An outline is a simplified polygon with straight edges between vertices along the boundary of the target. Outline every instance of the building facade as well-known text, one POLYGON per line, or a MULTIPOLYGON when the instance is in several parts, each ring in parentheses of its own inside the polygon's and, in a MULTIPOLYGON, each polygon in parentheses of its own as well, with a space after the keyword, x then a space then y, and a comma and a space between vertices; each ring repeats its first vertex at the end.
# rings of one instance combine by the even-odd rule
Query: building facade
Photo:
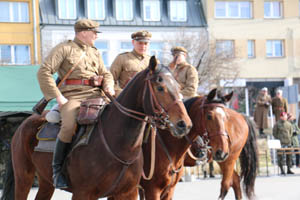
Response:
POLYGON ((238 63, 240 70, 240 74, 238 78, 244 83, 244 86, 257 88, 268 87, 271 91, 273 96, 276 88, 300 83, 300 49, 296 47, 300 46, 300 7, 299 0, 202 0, 207 21, 210 40, 216 42, 217 51, 227 51, 238 63))
POLYGON ((40 54, 40 45, 39 22, 39 0, 1 0, 0 3, 1 12, 0 13, 0 65, 24 65, 39 64, 41 59, 40 54))
POLYGON ((150 55, 155 55, 164 63, 164 57, 171 57, 170 50, 171 46, 168 46, 168 39, 174 38, 178 29, 184 27, 190 33, 196 33, 200 31, 206 31, 206 20, 203 11, 201 1, 197 0, 67 0, 40 0, 41 39, 43 59, 48 54, 50 49, 60 42, 74 38, 74 34, 73 25, 78 19, 87 18, 95 20, 99 22, 102 33, 98 34, 98 38, 95 45, 101 52, 105 65, 109 67, 117 55, 123 52, 132 50, 132 45, 131 34, 136 31, 141 30, 147 30, 152 33, 152 37, 150 45, 150 55))

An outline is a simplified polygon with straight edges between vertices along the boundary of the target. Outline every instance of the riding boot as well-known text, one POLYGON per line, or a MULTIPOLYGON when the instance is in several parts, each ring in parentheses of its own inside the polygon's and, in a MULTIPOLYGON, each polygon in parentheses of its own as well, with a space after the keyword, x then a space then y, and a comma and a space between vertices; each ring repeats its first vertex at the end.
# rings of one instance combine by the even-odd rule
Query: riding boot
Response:
POLYGON ((280 168, 281 174, 284 175, 285 175, 285 170, 284 172, 283 166, 279 166, 280 168))
POLYGON ((293 174, 295 173, 291 171, 290 167, 288 167, 287 172, 287 174, 293 174))
POLYGON ((62 172, 62 167, 66 156, 67 146, 68 148, 68 143, 65 143, 61 141, 57 138, 53 158, 52 164, 53 172, 53 184, 55 188, 66 188, 68 187, 66 179, 62 172))

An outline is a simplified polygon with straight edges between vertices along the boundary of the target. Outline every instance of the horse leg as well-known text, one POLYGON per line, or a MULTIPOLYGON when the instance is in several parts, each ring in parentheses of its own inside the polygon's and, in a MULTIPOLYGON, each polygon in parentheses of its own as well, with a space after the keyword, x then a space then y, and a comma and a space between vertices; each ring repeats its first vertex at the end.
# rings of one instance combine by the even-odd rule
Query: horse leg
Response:
POLYGON ((32 166, 32 169, 24 169, 22 165, 22 169, 16 170, 15 171, 15 199, 20 200, 26 200, 32 186, 34 181, 35 173, 34 166, 32 166))
POLYGON ((38 180, 39 184, 38 192, 36 196, 35 200, 50 200, 53 194, 55 189, 52 184, 48 182, 48 181, 44 179, 40 176, 38 176, 38 180))
POLYGON ((136 189, 138 188, 134 189, 129 192, 116 195, 115 195, 109 199, 118 200, 137 200, 138 198, 138 189, 136 189))
POLYGON ((224 199, 227 194, 229 189, 232 185, 232 177, 234 168, 235 160, 234 162, 232 161, 229 162, 227 161, 220 163, 219 164, 223 175, 221 185, 221 191, 219 197, 220 200, 224 200, 224 199))
POLYGON ((174 196, 175 186, 171 186, 173 187, 170 187, 168 191, 162 199, 163 200, 172 200, 173 194, 174 196))
POLYGON ((160 189, 156 187, 150 186, 150 188, 145 188, 145 199, 148 200, 160 200, 160 198, 161 194, 162 194, 160 189))
POLYGON ((242 198, 242 194, 240 184, 240 178, 236 171, 234 170, 232 178, 232 186, 235 194, 236 200, 241 200, 242 198))

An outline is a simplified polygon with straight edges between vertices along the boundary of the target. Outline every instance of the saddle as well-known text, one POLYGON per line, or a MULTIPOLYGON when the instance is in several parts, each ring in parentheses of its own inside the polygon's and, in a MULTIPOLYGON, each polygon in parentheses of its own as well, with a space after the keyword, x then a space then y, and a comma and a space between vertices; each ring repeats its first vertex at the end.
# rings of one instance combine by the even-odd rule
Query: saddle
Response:
MULTIPOLYGON (((78 146, 83 145, 87 145, 89 142, 90 135, 102 112, 107 104, 103 98, 98 98, 94 99, 90 99, 85 101, 81 103, 77 119, 77 123, 76 134, 72 140, 71 149, 73 149, 78 146)), ((59 121, 53 120, 52 122, 46 121, 40 128, 36 136, 39 141, 37 146, 35 147, 34 151, 47 152, 54 152, 55 142, 58 134, 60 130, 61 125, 59 121)), ((55 110, 55 111, 57 115, 57 110, 55 110)), ((50 118, 45 117, 49 120, 50 118)), ((48 114, 52 115, 50 114, 51 110, 48 114)), ((59 117, 60 120, 60 116, 59 117)))

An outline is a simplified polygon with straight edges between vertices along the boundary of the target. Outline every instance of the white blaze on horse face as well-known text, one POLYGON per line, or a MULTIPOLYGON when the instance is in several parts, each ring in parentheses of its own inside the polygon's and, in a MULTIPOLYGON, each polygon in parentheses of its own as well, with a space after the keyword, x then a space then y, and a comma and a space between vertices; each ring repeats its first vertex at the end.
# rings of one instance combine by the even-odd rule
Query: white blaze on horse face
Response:
MULTIPOLYGON (((168 80, 170 81, 166 81, 167 88, 171 89, 170 88, 172 87, 179 88, 179 85, 175 80, 172 74, 170 73, 165 73, 165 76, 169 76, 168 80)), ((182 101, 183 99, 183 95, 178 91, 180 90, 176 90, 179 92, 179 100, 182 101)), ((175 92, 174 90, 173 92, 175 92)))
POLYGON ((223 109, 219 107, 217 107, 216 110, 216 112, 220 114, 222 117, 223 118, 227 117, 226 116, 226 115, 223 109))

